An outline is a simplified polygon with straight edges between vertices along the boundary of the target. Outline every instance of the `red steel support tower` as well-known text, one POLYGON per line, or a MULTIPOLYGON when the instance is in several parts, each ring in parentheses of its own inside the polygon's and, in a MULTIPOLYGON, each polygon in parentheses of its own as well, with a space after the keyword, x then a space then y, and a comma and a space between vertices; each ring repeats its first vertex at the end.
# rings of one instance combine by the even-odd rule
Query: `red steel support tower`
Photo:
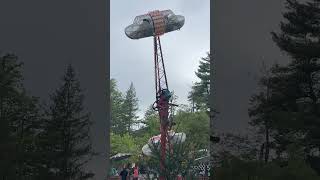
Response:
POLYGON ((161 153, 160 168, 161 171, 160 180, 165 180, 164 174, 166 167, 165 168, 166 154, 166 148, 168 144, 168 127, 169 123, 168 119, 169 113, 169 101, 171 94, 169 90, 168 85, 165 68, 163 56, 161 47, 160 36, 165 33, 165 25, 164 18, 160 11, 153 11, 148 13, 152 17, 154 29, 154 62, 155 78, 156 96, 156 100, 153 107, 159 112, 160 122, 160 131, 161 135, 160 144, 161 145, 160 149, 161 153))

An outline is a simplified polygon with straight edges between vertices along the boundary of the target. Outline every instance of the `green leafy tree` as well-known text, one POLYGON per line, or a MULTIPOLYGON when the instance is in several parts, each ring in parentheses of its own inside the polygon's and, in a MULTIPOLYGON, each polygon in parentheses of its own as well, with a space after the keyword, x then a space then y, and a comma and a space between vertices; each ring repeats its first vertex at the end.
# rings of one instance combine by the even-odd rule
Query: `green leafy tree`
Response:
POLYGON ((207 113, 205 112, 198 112, 194 113, 181 111, 176 114, 174 118, 177 125, 173 129, 178 132, 182 132, 186 133, 187 139, 187 141, 189 141, 196 145, 200 148, 204 149, 208 148, 209 142, 210 127, 209 126, 209 117, 207 113))
POLYGON ((56 179, 69 179, 67 180, 76 179, 88 179, 92 177, 92 173, 85 172, 84 166, 90 159, 93 153, 91 147, 91 142, 89 134, 91 124, 90 115, 84 108, 83 103, 84 96, 80 87, 80 84, 76 77, 75 71, 71 65, 69 65, 64 75, 62 85, 51 95, 49 107, 46 114, 46 118, 43 133, 41 134, 42 154, 44 166, 46 171, 43 171, 43 178, 56 179))
MULTIPOLYGON (((143 123, 143 127, 140 128, 140 129, 133 131, 131 135, 133 136, 136 144, 139 151, 140 154, 142 150, 142 148, 146 143, 147 145, 148 140, 152 137, 160 134, 160 126, 158 114, 157 112, 153 110, 152 106, 150 106, 146 111, 143 119, 141 122, 143 123)), ((139 159, 139 163, 145 163, 140 161, 142 160, 140 159, 139 159)))
POLYGON ((128 163, 132 163, 138 160, 138 156, 140 153, 141 149, 138 145, 134 137, 132 136, 128 133, 122 135, 111 133, 111 154, 114 155, 118 153, 130 153, 134 155, 129 159, 124 161, 119 162, 121 163, 119 164, 128 163))
POLYGON ((160 134, 160 123, 159 116, 157 111, 153 110, 152 106, 150 106, 145 113, 143 122, 145 126, 143 129, 146 135, 150 137, 160 134))

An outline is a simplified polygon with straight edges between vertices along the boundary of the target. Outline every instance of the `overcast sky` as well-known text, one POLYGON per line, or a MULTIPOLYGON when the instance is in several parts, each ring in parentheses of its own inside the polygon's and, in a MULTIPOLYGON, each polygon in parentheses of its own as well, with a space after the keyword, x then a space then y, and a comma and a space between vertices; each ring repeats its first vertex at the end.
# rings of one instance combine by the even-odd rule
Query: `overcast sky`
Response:
POLYGON ((275 62, 284 63, 288 60, 285 54, 283 54, 272 40, 270 31, 279 31, 279 25, 282 18, 282 13, 285 9, 284 0, 216 0, 212 9, 213 17, 213 47, 215 51, 215 75, 214 80, 215 100, 216 108, 220 113, 215 123, 218 130, 225 131, 237 131, 242 132, 248 127, 247 123, 249 119, 248 115, 249 99, 252 94, 256 92, 257 88, 257 78, 260 74, 259 70, 263 61, 269 66, 275 62))
POLYGON ((139 101, 140 115, 144 112, 147 107, 155 101, 155 97, 153 55, 153 41, 152 37, 135 40, 129 39, 124 32, 125 27, 131 24, 136 16, 141 15, 153 10, 162 10, 171 9, 175 14, 185 16, 185 24, 180 31, 171 32, 161 36, 161 43, 166 69, 169 87, 171 91, 173 90, 178 97, 178 103, 187 104, 187 94, 190 90, 192 82, 198 81, 194 73, 198 67, 200 57, 206 56, 206 52, 210 50, 210 0, 174 0, 176 1, 168 0, 155 1, 145 0, 111 0, 111 5, 110 34, 111 38, 110 45, 111 60, 110 64, 111 68, 111 77, 117 79, 119 88, 123 93, 127 90, 131 82, 134 84, 139 101))

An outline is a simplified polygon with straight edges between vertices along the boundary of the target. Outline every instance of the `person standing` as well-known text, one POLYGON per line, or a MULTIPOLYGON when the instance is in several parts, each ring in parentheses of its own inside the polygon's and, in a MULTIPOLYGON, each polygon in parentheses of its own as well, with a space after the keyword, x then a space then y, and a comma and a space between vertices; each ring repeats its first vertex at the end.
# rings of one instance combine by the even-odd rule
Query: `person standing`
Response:
POLYGON ((207 162, 205 165, 205 177, 209 177, 209 164, 207 162))
POLYGON ((135 165, 133 169, 133 180, 138 180, 139 178, 139 169, 137 165, 135 165))
POLYGON ((124 167, 122 171, 121 171, 119 175, 121 176, 121 180, 127 180, 128 172, 125 167, 124 167))
POLYGON ((136 164, 133 170, 133 180, 138 180, 139 176, 139 170, 137 165, 136 164))
POLYGON ((177 180, 183 180, 182 176, 179 174, 177 178, 177 180))

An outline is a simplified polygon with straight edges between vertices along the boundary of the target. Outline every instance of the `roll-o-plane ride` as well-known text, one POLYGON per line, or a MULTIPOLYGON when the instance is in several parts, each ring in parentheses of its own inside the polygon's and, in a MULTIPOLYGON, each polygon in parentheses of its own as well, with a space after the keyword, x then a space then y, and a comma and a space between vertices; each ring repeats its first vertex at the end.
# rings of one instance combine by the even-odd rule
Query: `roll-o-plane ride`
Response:
MULTIPOLYGON (((166 33, 173 31, 178 30, 183 26, 185 22, 185 18, 180 15, 176 15, 170 10, 166 10, 162 11, 156 10, 143 15, 137 16, 132 24, 125 28, 125 34, 131 39, 139 39, 149 37, 153 37, 154 55, 154 72, 155 80, 156 100, 153 104, 153 109, 159 113, 160 125, 160 135, 159 139, 161 152, 160 165, 160 170, 164 172, 166 167, 165 166, 167 147, 170 147, 170 135, 169 131, 174 123, 170 122, 169 116, 170 112, 168 111, 174 106, 178 106, 171 103, 172 99, 172 94, 169 90, 166 72, 164 62, 162 50, 160 40, 160 36, 166 33)), ((150 149, 146 146, 144 146, 143 150, 145 154, 150 155, 151 153, 150 149)), ((160 180, 165 180, 164 176, 160 176, 160 180)))

